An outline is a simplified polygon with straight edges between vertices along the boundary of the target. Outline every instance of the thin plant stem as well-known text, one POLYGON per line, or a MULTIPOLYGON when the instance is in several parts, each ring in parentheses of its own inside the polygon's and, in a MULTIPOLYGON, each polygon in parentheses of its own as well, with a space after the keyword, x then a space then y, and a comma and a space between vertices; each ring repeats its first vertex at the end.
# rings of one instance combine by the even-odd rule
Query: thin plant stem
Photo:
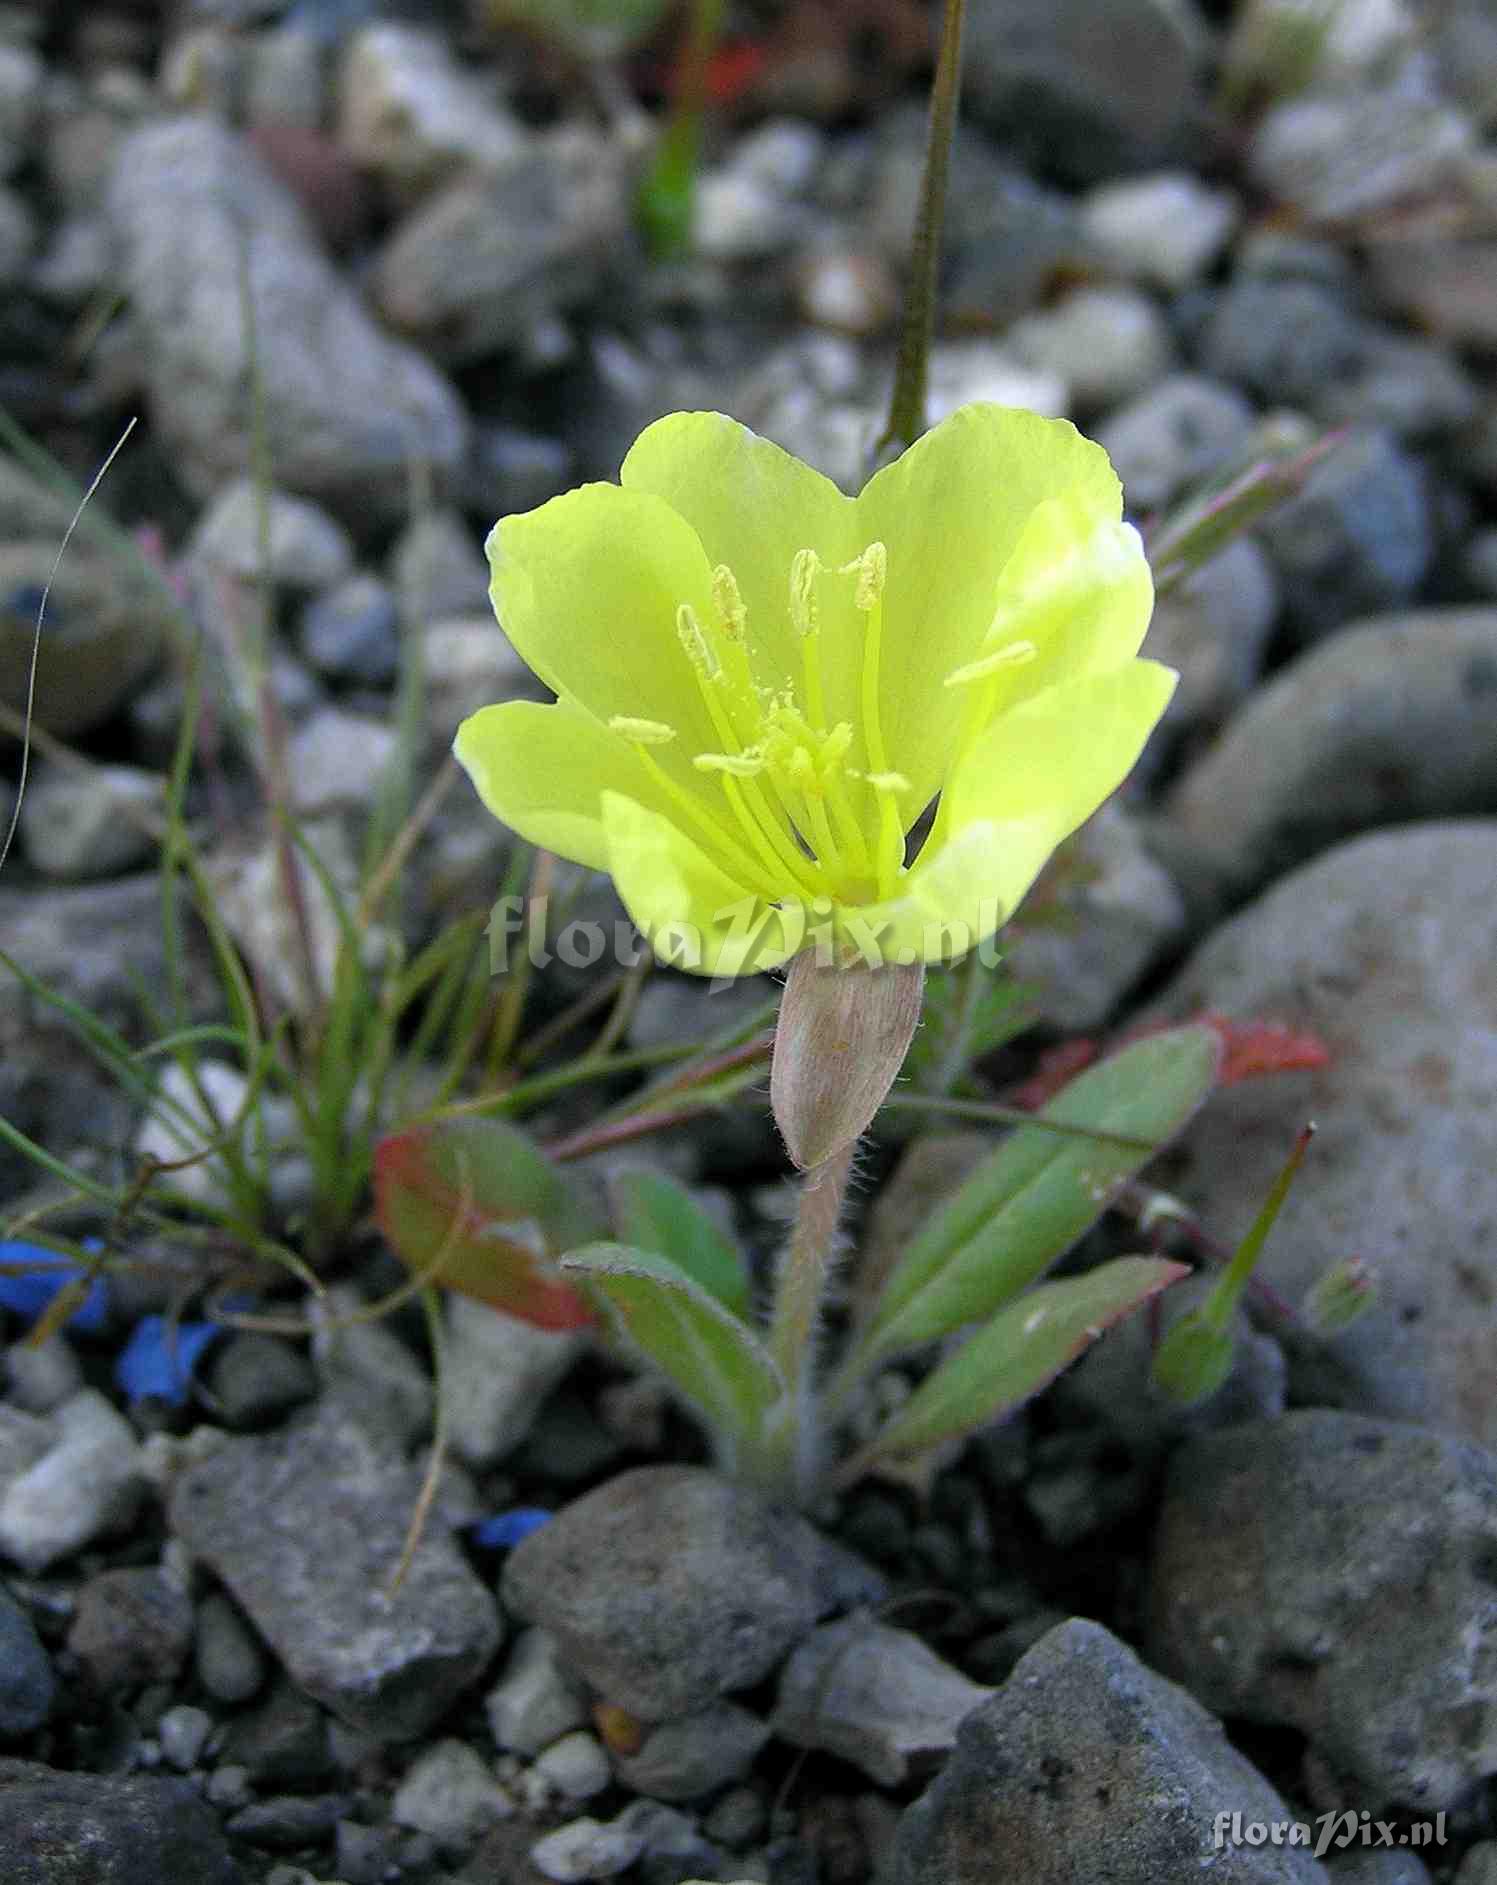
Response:
POLYGON ((941 240, 952 146, 958 115, 965 0, 945 0, 940 50, 931 98, 926 162, 912 245, 910 273, 888 422, 875 450, 879 456, 914 443, 925 430, 928 360, 935 324, 941 240))
POLYGON ((831 1267, 831 1255, 851 1173, 855 1147, 850 1144, 807 1172, 802 1182, 796 1222, 776 1280, 769 1338, 770 1351, 785 1379, 793 1407, 800 1408, 805 1400, 815 1335, 831 1267))

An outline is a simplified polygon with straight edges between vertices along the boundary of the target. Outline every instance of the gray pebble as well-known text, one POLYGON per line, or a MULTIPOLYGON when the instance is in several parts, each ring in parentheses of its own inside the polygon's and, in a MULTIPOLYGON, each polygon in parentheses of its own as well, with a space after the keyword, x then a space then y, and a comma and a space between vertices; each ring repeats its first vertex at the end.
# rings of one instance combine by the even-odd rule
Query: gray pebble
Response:
POLYGON ((254 1697, 265 1679, 266 1658, 255 1636, 230 1599, 217 1591, 207 1596, 198 1608, 194 1649, 196 1674, 206 1691, 217 1700, 234 1706, 254 1697))
POLYGON ((0 1584, 0 1741, 17 1741, 31 1734, 48 1719, 55 1699, 56 1683, 50 1659, 25 1609, 0 1584))
POLYGON ((331 679, 380 687, 394 679, 399 661, 396 599, 388 586, 374 575, 359 572, 308 602, 300 618, 300 647, 310 666, 331 679))
POLYGON ((202 1709, 186 1705, 178 1705, 166 1711, 157 1725, 157 1736, 164 1761, 179 1772, 186 1773, 196 1766, 214 1729, 213 1718, 202 1709))

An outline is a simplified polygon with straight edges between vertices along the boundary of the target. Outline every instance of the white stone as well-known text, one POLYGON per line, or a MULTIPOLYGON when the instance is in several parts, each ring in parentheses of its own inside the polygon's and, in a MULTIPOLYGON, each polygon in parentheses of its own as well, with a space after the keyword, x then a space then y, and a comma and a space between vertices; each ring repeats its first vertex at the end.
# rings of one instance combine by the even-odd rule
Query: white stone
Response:
POLYGON ((390 1812, 396 1823, 423 1832, 444 1843, 464 1846, 477 1840, 494 1825, 514 1814, 514 1803, 478 1755, 467 1744, 455 1739, 444 1739, 418 1757, 406 1773, 394 1795, 390 1812))
POLYGON ((1070 402, 1070 386, 1062 375, 1022 363, 999 342, 984 339, 937 344, 932 350, 929 364, 928 417, 933 425, 967 402, 984 401, 1013 406, 1055 417, 1066 416, 1070 402))
POLYGON ((1337 223, 1366 216, 1438 189, 1451 178, 1476 141, 1470 119, 1442 103, 1374 92, 1363 95, 1328 95, 1291 99, 1272 108, 1260 123, 1248 153, 1248 168, 1259 185, 1301 210, 1313 222, 1337 223))
POLYGON ((21 803, 20 833, 29 863, 43 875, 70 882, 118 874, 142 862, 154 849, 153 825, 159 828, 164 806, 164 786, 159 776, 129 765, 98 765, 80 771, 52 764, 36 772, 21 803))
POLYGON ((11 1481, 0 1498, 0 1554, 34 1575, 128 1520, 137 1505, 141 1485, 139 1445, 130 1426, 99 1392, 86 1388, 64 1403, 52 1418, 53 1443, 41 1458, 11 1481))
MULTIPOLYGON (((175 1060, 162 1069, 153 1108, 140 1123, 132 1150, 136 1159, 171 1165, 191 1156, 241 1118, 250 1084, 243 1073, 227 1062, 200 1058, 196 1063, 197 1086, 175 1060)), ((162 1175, 162 1182, 181 1194, 207 1204, 224 1204, 227 1200, 227 1174, 217 1155, 162 1175)), ((267 1099, 261 1092, 254 1110, 264 1128, 267 1149, 273 1154, 291 1140, 295 1130, 294 1116, 287 1102, 267 1099)), ((241 1148, 251 1142, 252 1120, 246 1120, 241 1131, 241 1148)))
POLYGON ((504 1315, 473 1298, 453 1292, 447 1303, 447 1341, 441 1389, 453 1451, 459 1459, 474 1467, 494 1465, 523 1442, 551 1389, 564 1377, 587 1343, 582 1333, 545 1331, 504 1315))
POLYGON ((711 260, 739 261, 766 258, 790 246, 800 222, 793 205, 769 185, 732 167, 702 174, 693 201, 693 242, 698 253, 711 260))
POLYGON ((732 168, 784 195, 799 195, 809 187, 822 160, 825 147, 824 135, 816 126, 802 119, 772 118, 739 140, 732 153, 732 168))
POLYGON ((1078 409, 1103 410, 1144 390, 1169 369, 1172 344, 1162 315, 1151 299, 1132 289, 1087 287, 1076 290, 1054 307, 1025 317, 1008 330, 1007 344, 1022 365, 1053 376, 1067 386, 1078 409))
POLYGON ((583 1730, 576 1730, 561 1737, 536 1758, 533 1769, 558 1793, 571 1800, 586 1800, 605 1790, 612 1782, 612 1768, 606 1752, 595 1735, 583 1730))
MULTIPOLYGON (((273 490, 267 493, 267 569, 272 583, 309 591, 330 588, 349 574, 354 562, 352 542, 343 527, 317 504, 273 490)), ((188 554, 196 561, 243 581, 254 581, 261 572, 260 535, 260 500, 252 478, 238 477, 217 494, 194 532, 188 554)))
POLYGON ((293 805, 303 816, 367 808, 377 790, 380 776, 396 755, 400 737, 394 726, 370 716, 330 707, 316 711, 293 733, 287 755, 293 805))
POLYGON ((623 1815, 615 1822, 603 1823, 586 1816, 556 1829, 531 1846, 529 1856, 533 1866, 558 1885, 614 1877, 633 1864, 645 1847, 645 1830, 626 1822, 623 1815))
POLYGON ((366 26, 351 37, 341 76, 339 139, 348 154, 398 188, 415 194, 461 166, 497 168, 512 160, 528 143, 523 129, 483 87, 457 66, 442 35, 394 22, 366 26))
POLYGON ((1199 280, 1224 249, 1240 220, 1241 206, 1233 191, 1210 188, 1188 172, 1170 171, 1104 185, 1091 192, 1083 201, 1080 214, 1083 235, 1101 259, 1122 274, 1167 291, 1177 292, 1199 280))
POLYGON ((531 1626, 519 1635, 500 1679, 485 1699, 485 1711, 496 1746, 501 1750, 532 1757, 586 1723, 589 1718, 587 1704, 567 1678, 560 1663, 554 1638, 547 1632, 531 1626))
POLYGON ((186 1773, 195 1767, 205 1748, 214 1728, 213 1718, 204 1710, 188 1705, 177 1705, 166 1711, 158 1722, 157 1733, 163 1759, 179 1772, 186 1773))

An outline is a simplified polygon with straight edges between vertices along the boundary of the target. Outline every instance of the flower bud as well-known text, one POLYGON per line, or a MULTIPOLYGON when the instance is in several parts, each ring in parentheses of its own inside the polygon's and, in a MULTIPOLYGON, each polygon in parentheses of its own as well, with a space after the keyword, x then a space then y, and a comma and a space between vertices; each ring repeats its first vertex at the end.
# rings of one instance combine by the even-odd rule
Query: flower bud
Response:
POLYGON ((813 1168, 854 1143, 869 1126, 897 1076, 919 1020, 924 982, 924 964, 833 967, 819 961, 815 950, 805 950, 792 961, 782 998, 771 1067, 771 1105, 792 1159, 801 1169, 813 1168))

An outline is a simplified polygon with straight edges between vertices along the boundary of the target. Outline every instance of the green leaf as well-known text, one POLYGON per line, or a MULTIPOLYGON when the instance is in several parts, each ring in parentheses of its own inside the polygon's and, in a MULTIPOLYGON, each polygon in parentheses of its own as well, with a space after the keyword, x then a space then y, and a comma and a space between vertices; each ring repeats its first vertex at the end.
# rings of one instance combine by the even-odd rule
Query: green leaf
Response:
POLYGON ((596 1319, 587 1300, 559 1275, 559 1255, 598 1236, 604 1225, 590 1193, 547 1160, 522 1129, 497 1120, 457 1118, 434 1122, 382 1139, 374 1155, 376 1216, 387 1240, 410 1269, 428 1281, 469 1294, 538 1327, 559 1330, 578 1328, 596 1319))
POLYGON ((750 1278, 741 1252, 685 1188, 663 1174, 642 1170, 620 1172, 611 1184, 615 1223, 622 1242, 637 1249, 662 1254, 736 1316, 745 1316, 750 1308, 750 1278))
POLYGON ((1111 1135, 1106 1139, 1056 1133, 1037 1125, 1017 1128, 925 1225, 885 1287, 856 1357, 859 1372, 876 1358, 938 1338, 1007 1304, 1052 1266, 1100 1216, 1122 1185, 1184 1126, 1213 1088, 1222 1046, 1213 1029, 1197 1024, 1151 1034, 1083 1073, 1042 1110, 1038 1118, 1111 1135))
POLYGON ((605 1301, 619 1330, 669 1377, 714 1429, 750 1441, 760 1432, 768 1411, 784 1398, 785 1385, 777 1368, 755 1333, 711 1293, 665 1256, 619 1244, 597 1243, 571 1253, 562 1262, 563 1271, 586 1278, 594 1294, 605 1301))
POLYGON ((1041 1285, 1003 1309, 923 1382, 858 1460, 859 1465, 878 1456, 919 1454, 945 1439, 966 1434, 1020 1405, 1044 1387, 1110 1326, 1189 1272, 1188 1267, 1168 1260, 1134 1256, 1108 1262, 1082 1276, 1041 1285))

